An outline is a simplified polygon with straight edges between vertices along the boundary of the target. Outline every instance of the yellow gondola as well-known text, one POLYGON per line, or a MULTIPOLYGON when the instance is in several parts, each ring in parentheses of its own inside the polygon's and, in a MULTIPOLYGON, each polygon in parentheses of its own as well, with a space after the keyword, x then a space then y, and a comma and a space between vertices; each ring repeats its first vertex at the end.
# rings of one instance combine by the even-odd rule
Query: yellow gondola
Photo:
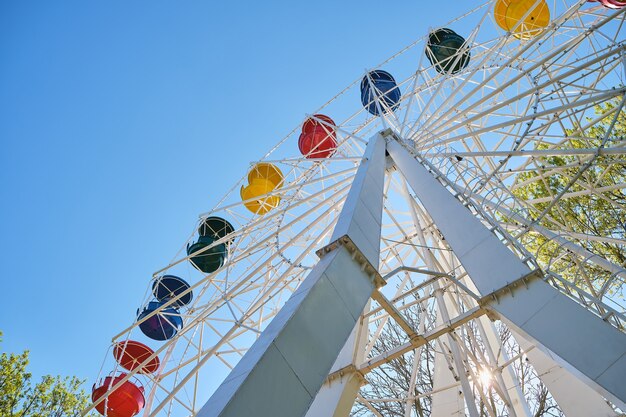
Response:
POLYGON ((271 182, 274 186, 275 189, 282 185, 283 175, 279 168, 272 164, 268 163, 258 163, 249 171, 248 176, 248 181, 251 185, 255 179, 262 179, 271 182))
POLYGON ((275 195, 265 195, 281 187, 284 179, 282 172, 275 165, 267 163, 258 163, 248 172, 248 179, 249 185, 241 187, 240 194, 246 208, 256 214, 264 214, 277 207, 280 202, 280 197, 275 195), (264 195, 264 197, 256 198, 264 195))
POLYGON ((497 23, 503 30, 511 32, 517 39, 529 39, 539 34, 550 23, 550 11, 548 5, 545 0, 498 0, 495 5, 494 12, 494 17, 497 23))

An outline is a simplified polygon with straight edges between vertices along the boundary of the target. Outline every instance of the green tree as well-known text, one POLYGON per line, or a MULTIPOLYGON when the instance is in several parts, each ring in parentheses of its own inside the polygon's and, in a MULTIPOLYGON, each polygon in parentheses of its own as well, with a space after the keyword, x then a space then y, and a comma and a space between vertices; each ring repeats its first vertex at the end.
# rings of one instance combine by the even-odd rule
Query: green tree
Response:
MULTIPOLYGON (((76 377, 43 376, 40 382, 32 384, 32 374, 27 371, 29 360, 29 352, 25 350, 22 354, 8 353, 0 353, 0 417, 79 417, 82 410, 86 408, 90 401, 89 397, 81 387, 84 382, 76 377)), ((97 416, 93 413, 89 417, 97 416)))
MULTIPOLYGON (((626 238, 626 195, 623 188, 626 181, 626 166, 622 154, 602 154, 598 155, 564 155, 540 157, 535 160, 535 169, 517 175, 513 191, 516 196, 527 202, 532 215, 539 225, 555 231, 567 230, 571 240, 589 251, 602 257, 617 265, 626 266, 626 248, 620 242, 626 238), (553 205, 553 199, 562 193, 562 197, 553 205)), ((600 297, 620 290, 624 282, 610 279, 611 274, 570 254, 566 254, 558 244, 537 233, 530 232, 524 236, 524 243, 528 250, 537 256, 540 263, 580 286, 585 287, 600 297)), ((615 100, 595 107, 596 117, 587 118, 586 126, 576 127, 567 131, 568 136, 556 149, 589 149, 622 147, 626 136, 626 113, 623 109, 617 110, 623 98, 619 97, 615 100)), ((537 149, 554 149, 554 145, 540 144, 537 149)))

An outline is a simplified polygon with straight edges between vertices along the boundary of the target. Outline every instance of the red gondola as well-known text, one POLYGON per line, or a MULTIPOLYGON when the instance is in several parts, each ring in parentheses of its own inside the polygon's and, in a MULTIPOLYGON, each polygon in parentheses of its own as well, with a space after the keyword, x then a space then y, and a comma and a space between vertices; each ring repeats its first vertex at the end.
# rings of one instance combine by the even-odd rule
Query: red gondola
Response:
POLYGON ((325 123, 331 125, 326 128, 334 132, 335 122, 329 117, 325 115, 321 114, 315 114, 314 116, 307 119, 304 123, 302 127, 302 133, 309 133, 319 127, 324 127, 325 123))
POLYGON ((619 9, 625 6, 626 6, 626 1, 622 0, 588 0, 588 2, 598 2, 605 6, 605 7, 613 9, 619 9))
MULTIPOLYGON (((108 394, 108 396, 94 407, 99 413, 108 417, 132 417, 139 413, 145 404, 144 389, 142 386, 129 381, 125 381, 116 389, 108 394)), ((107 376, 98 387, 94 384, 92 391, 92 400, 94 403, 103 397, 107 392, 111 388, 122 380, 127 374, 121 373, 117 376, 107 376)))
POLYGON ((157 355, 142 366, 141 365, 144 361, 154 354, 153 350, 147 346, 137 341, 127 340, 129 341, 120 342, 116 343, 113 349, 113 355, 119 364, 127 370, 131 371, 141 366, 137 373, 144 373, 142 374, 154 373, 160 367, 160 361, 157 355))
POLYGON ((326 158, 332 156, 336 150, 337 146, 335 124, 331 118, 325 115, 317 114, 312 117, 307 119, 303 124, 302 131, 298 141, 298 146, 301 153, 307 158, 326 158))

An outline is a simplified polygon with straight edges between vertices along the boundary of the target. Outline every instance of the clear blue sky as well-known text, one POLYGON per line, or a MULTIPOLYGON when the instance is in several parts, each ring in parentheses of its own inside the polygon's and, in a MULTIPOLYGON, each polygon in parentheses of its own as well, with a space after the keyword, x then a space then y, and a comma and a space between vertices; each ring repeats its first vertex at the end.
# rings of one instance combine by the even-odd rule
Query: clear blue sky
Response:
POLYGON ((12 352, 31 350, 31 370, 37 378, 43 374, 77 375, 91 384, 97 375, 112 336, 132 322, 153 271, 166 264, 180 248, 201 212, 205 212, 245 173, 251 160, 256 160, 304 118, 364 72, 425 33, 429 27, 441 25, 479 3, 456 0, 451 2, 401 1, 231 2, 199 1, 42 1, 6 0, 0 3, 0 259, 2 263, 2 301, 0 305, 0 328, 5 334, 0 350, 12 352))

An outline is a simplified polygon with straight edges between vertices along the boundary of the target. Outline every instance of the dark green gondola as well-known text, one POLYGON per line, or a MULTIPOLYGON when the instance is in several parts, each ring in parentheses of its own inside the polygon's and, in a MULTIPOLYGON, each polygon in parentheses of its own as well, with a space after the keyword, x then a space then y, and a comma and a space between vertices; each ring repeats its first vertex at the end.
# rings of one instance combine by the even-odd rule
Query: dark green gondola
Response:
POLYGON ((190 261, 194 267, 205 273, 210 273, 215 271, 222 266, 228 253, 228 249, 234 238, 209 248, 214 242, 227 236, 234 232, 233 226, 227 221, 219 217, 212 216, 203 220, 198 230, 199 238, 195 243, 187 246, 187 255, 190 256, 190 261))
POLYGON ((456 73, 467 67, 470 61, 471 56, 469 47, 466 43, 464 38, 452 30, 447 28, 441 28, 430 33, 426 49, 426 55, 431 63, 439 73, 456 73))

